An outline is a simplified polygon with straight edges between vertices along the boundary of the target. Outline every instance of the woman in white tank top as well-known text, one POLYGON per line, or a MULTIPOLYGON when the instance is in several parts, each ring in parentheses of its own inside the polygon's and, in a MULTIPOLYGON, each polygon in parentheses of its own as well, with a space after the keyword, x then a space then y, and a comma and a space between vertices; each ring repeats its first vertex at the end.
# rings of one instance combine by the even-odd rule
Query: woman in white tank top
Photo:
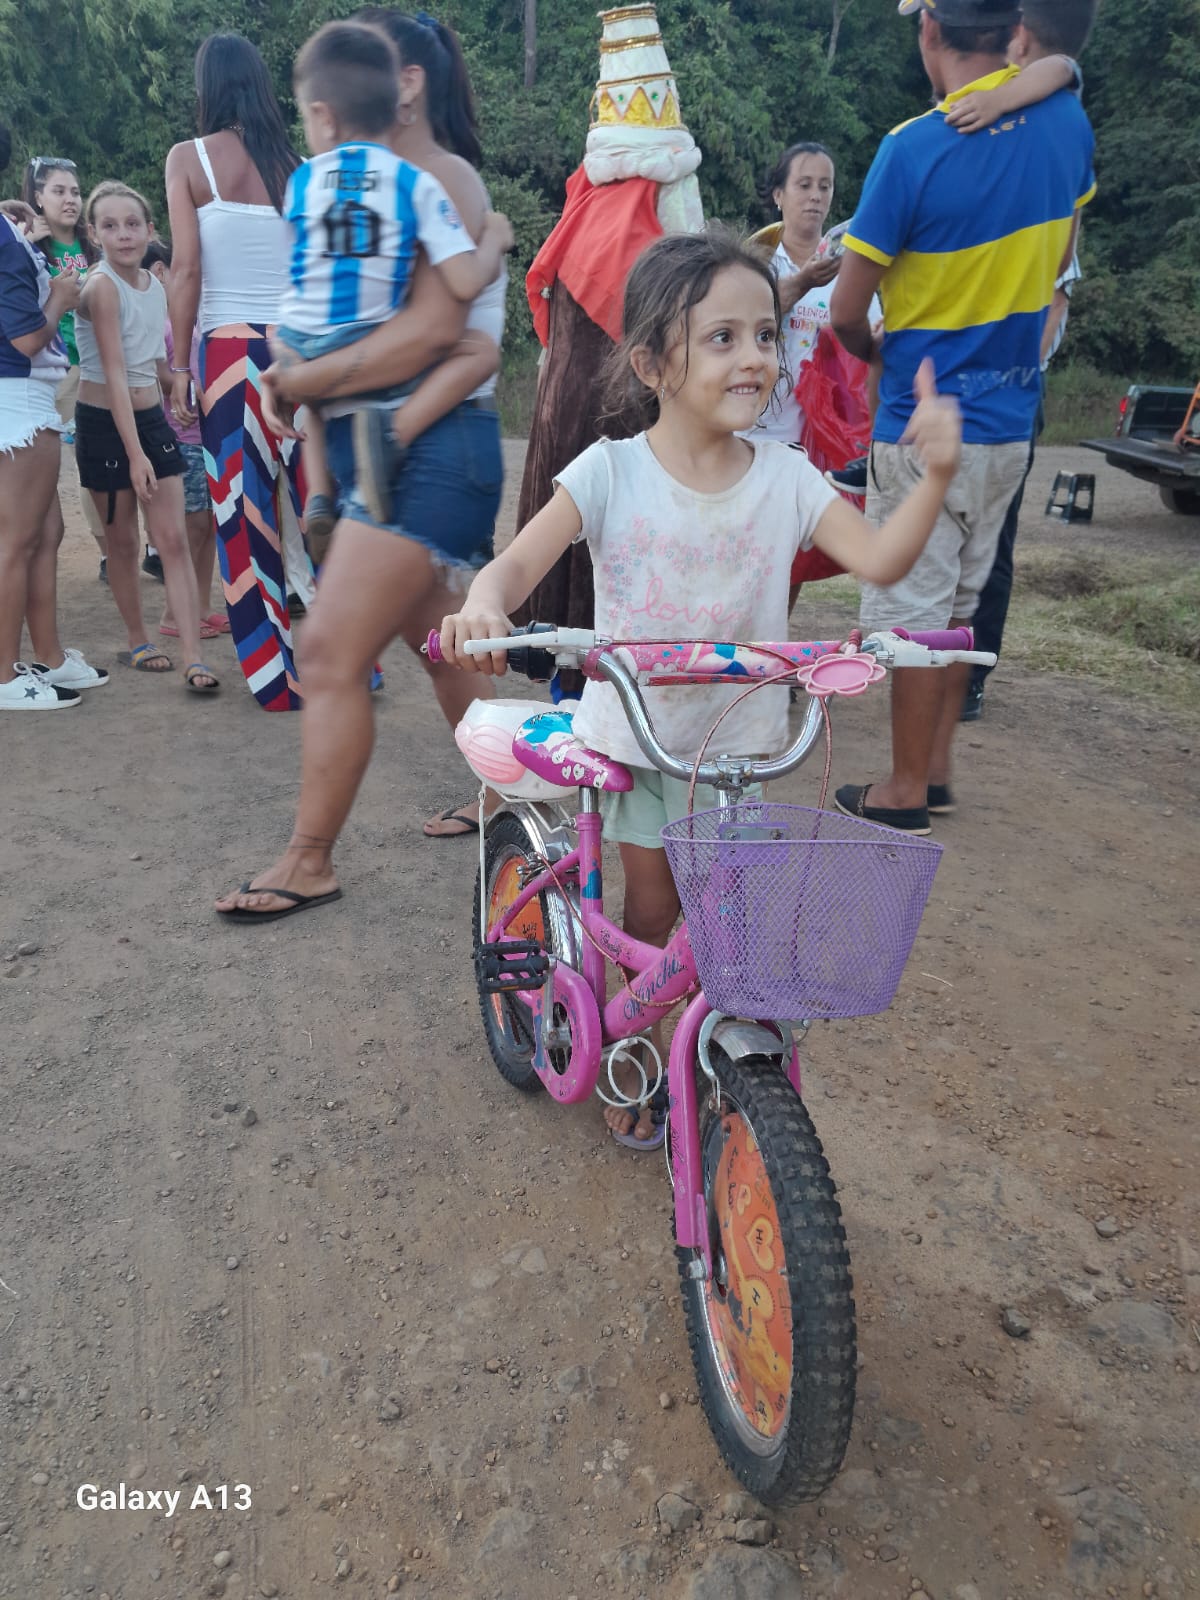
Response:
MULTIPOLYGON (((503 472, 494 390, 504 307, 504 283, 492 284, 469 310, 464 336, 461 311, 422 262, 408 304, 396 317, 354 345, 268 375, 270 390, 288 403, 353 395, 418 376, 465 337, 480 356, 479 374, 469 392, 447 393, 436 367, 401 409, 401 419, 422 399, 445 413, 412 440, 394 486, 391 518, 380 523, 355 504, 337 528, 303 640, 302 783, 295 828, 287 848, 271 867, 215 904, 226 918, 246 922, 273 920, 341 896, 331 854, 370 758, 373 725, 367 685, 371 665, 393 639, 401 636, 414 652, 459 597, 476 568, 489 560, 503 472)), ((355 18, 383 28, 398 48, 402 64, 400 120, 390 144, 397 154, 437 177, 470 230, 477 237, 489 201, 472 162, 480 159, 473 107, 458 40, 447 26, 369 7, 355 18)), ((453 728, 472 700, 492 691, 483 678, 434 667, 418 655, 431 677, 442 710, 453 728)), ((426 831, 439 836, 474 833, 479 825, 470 807, 431 821, 426 831)), ((340 442, 328 424, 331 465, 337 477, 340 442)))
MULTIPOLYGON (((264 62, 253 44, 236 34, 216 34, 202 42, 196 58, 197 121, 200 137, 172 147, 166 161, 166 183, 173 249, 170 302, 174 349, 186 353, 198 325, 201 337, 200 425, 222 558, 221 566, 231 631, 246 682, 264 710, 298 709, 300 700, 288 605, 289 590, 308 603, 314 593, 313 574, 301 534, 300 450, 294 443, 277 439, 263 423, 260 381, 271 360, 267 330, 277 322, 287 274, 286 231, 280 211, 287 178, 297 163, 264 62)), ((195 401, 189 397, 190 374, 182 360, 173 373, 171 404, 180 422, 195 420, 195 401)))

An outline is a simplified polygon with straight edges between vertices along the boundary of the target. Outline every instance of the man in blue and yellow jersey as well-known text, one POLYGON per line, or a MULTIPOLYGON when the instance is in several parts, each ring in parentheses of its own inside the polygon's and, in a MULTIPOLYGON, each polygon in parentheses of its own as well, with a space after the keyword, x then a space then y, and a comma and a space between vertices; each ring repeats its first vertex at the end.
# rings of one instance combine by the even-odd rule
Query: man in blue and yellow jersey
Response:
MULTIPOLYGON (((956 396, 963 415, 964 459, 926 549, 906 579, 886 590, 864 584, 861 613, 863 628, 937 629, 970 621, 994 558, 1003 519, 1024 474, 1040 391, 1040 343, 1057 276, 1069 252, 1074 217, 1094 193, 1091 129, 1077 97, 1066 89, 1019 110, 975 137, 963 138, 946 122, 946 110, 968 93, 1001 85, 1017 73, 1005 56, 1021 11, 1015 0, 901 0, 901 13, 919 12, 921 56, 939 102, 934 110, 893 130, 883 141, 865 183, 831 303, 833 329, 851 353, 883 364, 870 461, 867 515, 880 524, 907 494, 922 470, 915 452, 903 439, 914 406, 913 381, 922 359, 933 359, 939 392, 956 396), (873 335, 867 308, 876 290, 882 299, 885 333, 873 335)), ((897 671, 892 686, 892 773, 880 784, 842 787, 835 798, 842 810, 915 833, 929 833, 929 812, 948 813, 950 748, 970 671, 966 666, 939 671, 897 671)))

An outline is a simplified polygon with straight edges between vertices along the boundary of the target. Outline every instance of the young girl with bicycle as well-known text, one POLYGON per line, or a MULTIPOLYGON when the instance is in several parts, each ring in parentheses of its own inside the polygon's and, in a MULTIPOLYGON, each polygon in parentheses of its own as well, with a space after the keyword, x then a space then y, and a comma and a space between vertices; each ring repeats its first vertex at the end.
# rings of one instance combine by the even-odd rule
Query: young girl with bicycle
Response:
MULTIPOLYGON (((877 530, 826 483, 801 451, 778 442, 741 437, 755 425, 779 378, 780 303, 770 267, 724 230, 664 237, 642 253, 627 280, 623 339, 611 368, 610 405, 644 427, 633 439, 598 441, 559 474, 553 499, 473 582, 461 611, 444 619, 442 653, 464 669, 503 675, 505 655, 467 656, 466 642, 510 633, 509 617, 576 538, 587 538, 594 566, 596 630, 613 640, 706 638, 745 641, 787 638, 789 572, 797 549, 816 546, 848 571, 873 584, 894 584, 908 572, 928 539, 960 457, 961 425, 955 400, 938 396, 929 363, 917 375, 918 402, 905 440, 920 450, 926 474, 895 513, 877 530)), ((679 915, 679 901, 660 837, 662 826, 687 812, 687 786, 648 767, 611 684, 588 681, 573 725, 579 740, 634 769, 634 790, 604 797, 605 836, 619 843, 625 882, 624 926, 630 937, 662 947, 679 915)), ((676 756, 692 760, 729 699, 727 688, 646 688, 645 698, 662 741, 676 756)), ((776 753, 787 741, 787 687, 777 684, 754 693, 737 708, 735 748, 744 753, 776 753)), ((656 1136, 648 1103, 638 1111, 608 1106, 604 1116, 614 1134, 649 1144, 656 1136)), ((715 804, 713 792, 697 789, 695 809, 715 804)), ((636 1092, 638 1071, 630 1066, 621 1089, 636 1092)))
POLYGON ((198 588, 186 536, 183 487, 184 459, 163 411, 158 362, 165 361, 166 296, 161 282, 141 265, 153 228, 150 206, 140 194, 120 182, 102 182, 87 199, 86 214, 92 239, 103 257, 90 271, 75 323, 81 376, 76 413, 76 451, 81 483, 91 494, 107 532, 109 585, 128 634, 129 647, 118 659, 138 672, 163 673, 173 670, 172 660, 149 641, 141 607, 138 572, 140 542, 136 505, 142 502, 148 537, 162 558, 167 597, 178 626, 186 660, 185 687, 199 694, 215 694, 220 682, 201 660, 198 588))

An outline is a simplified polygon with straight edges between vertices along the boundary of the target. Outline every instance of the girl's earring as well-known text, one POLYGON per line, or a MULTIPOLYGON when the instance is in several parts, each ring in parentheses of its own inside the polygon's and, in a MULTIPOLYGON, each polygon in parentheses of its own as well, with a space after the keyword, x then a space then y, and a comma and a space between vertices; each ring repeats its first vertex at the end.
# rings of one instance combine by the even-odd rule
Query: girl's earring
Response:
POLYGON ((665 401, 666 393, 665 384, 659 387, 659 396, 660 404, 665 401))
POLYGON ((401 105, 398 120, 401 126, 412 126, 416 119, 415 108, 411 105, 401 105))

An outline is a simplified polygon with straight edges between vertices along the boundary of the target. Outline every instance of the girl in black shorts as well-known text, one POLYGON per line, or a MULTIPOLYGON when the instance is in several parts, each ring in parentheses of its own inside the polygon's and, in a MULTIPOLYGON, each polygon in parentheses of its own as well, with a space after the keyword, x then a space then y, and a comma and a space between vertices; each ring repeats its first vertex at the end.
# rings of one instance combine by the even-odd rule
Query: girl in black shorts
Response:
POLYGON ((86 214, 92 239, 102 254, 85 287, 76 322, 81 378, 76 413, 76 449, 81 485, 91 493, 107 532, 109 586, 128 633, 129 648, 118 659, 138 671, 169 672, 174 666, 168 655, 149 642, 140 601, 137 502, 142 502, 148 537, 162 558, 167 595, 181 633, 187 687, 196 693, 214 694, 220 683, 201 660, 198 592, 185 531, 183 482, 185 463, 161 405, 160 363, 165 364, 166 299, 161 283, 140 265, 153 229, 148 202, 124 183, 102 182, 88 199, 86 214))

